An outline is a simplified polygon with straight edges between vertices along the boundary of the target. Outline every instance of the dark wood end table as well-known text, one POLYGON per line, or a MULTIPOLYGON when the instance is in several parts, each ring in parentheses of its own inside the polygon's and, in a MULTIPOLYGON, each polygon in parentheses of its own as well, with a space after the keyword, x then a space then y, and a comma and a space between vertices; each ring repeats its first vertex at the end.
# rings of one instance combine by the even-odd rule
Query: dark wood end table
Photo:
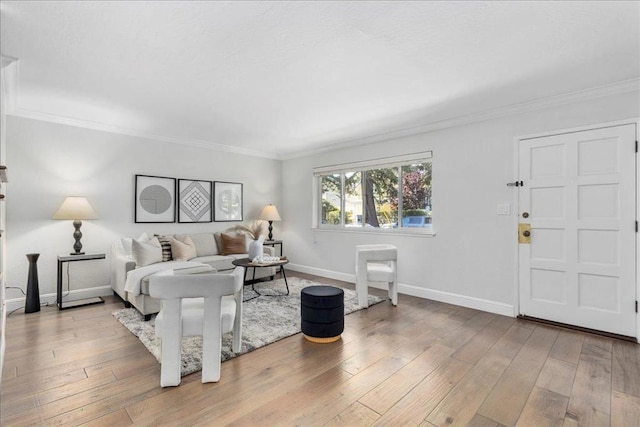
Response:
POLYGON ((254 263, 248 258, 243 258, 232 261, 232 265, 243 267, 244 269, 244 285, 251 284, 253 291, 258 295, 255 297, 249 298, 243 301, 249 301, 263 295, 259 293, 255 288, 256 279, 255 278, 255 268, 275 267, 279 267, 281 275, 285 282, 286 290, 286 294, 270 295, 264 295, 265 296, 284 296, 289 295, 290 291, 289 289, 284 266, 289 263, 289 259, 280 259, 279 261, 260 263, 254 263), (248 268, 250 268, 253 267, 253 276, 250 282, 247 281, 247 276, 248 268))

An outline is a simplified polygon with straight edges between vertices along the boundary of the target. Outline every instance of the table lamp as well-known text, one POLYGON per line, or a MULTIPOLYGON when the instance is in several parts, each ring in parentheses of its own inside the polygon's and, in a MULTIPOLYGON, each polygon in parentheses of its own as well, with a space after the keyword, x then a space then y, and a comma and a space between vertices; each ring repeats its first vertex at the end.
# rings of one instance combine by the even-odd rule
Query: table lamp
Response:
POLYGON ((269 225, 268 230, 269 230, 268 239, 269 241, 273 240, 273 236, 272 231, 273 227, 272 226, 273 221, 280 221, 281 219, 278 212, 276 207, 272 204, 268 204, 262 211, 259 217, 260 220, 264 220, 268 221, 269 225))
POLYGON ((53 219, 60 220, 73 220, 73 225, 75 229, 73 234, 75 241, 74 247, 75 252, 70 253, 70 255, 84 255, 84 252, 81 252, 82 247, 81 240, 82 234, 80 230, 82 224, 81 220, 96 219, 98 218, 97 214, 85 197, 69 196, 64 201, 58 210, 54 214, 53 219))

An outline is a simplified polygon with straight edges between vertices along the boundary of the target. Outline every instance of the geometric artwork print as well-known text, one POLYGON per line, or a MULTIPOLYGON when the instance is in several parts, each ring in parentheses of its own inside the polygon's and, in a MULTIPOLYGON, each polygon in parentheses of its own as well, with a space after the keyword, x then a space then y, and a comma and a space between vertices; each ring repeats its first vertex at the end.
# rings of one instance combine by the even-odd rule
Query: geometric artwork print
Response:
POLYGON ((180 180, 179 222, 211 222, 211 182, 207 181, 198 181, 180 180), (189 184, 184 188, 182 188, 185 183, 189 184))

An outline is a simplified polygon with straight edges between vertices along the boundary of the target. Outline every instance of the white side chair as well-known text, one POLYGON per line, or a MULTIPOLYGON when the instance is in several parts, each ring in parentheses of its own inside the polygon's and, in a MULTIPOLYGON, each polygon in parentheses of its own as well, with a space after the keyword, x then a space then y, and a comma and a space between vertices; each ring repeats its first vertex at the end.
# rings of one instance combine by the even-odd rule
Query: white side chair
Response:
POLYGON ((384 282, 388 284, 388 294, 393 305, 397 306, 397 247, 387 244, 377 244, 373 245, 356 245, 356 290, 358 298, 358 303, 360 307, 368 308, 368 288, 369 282, 384 282))
POLYGON ((241 348, 242 330, 243 268, 238 267, 230 274, 195 274, 185 275, 171 274, 155 276, 150 279, 149 292, 151 296, 162 300, 162 308, 155 319, 156 335, 161 338, 161 387, 178 386, 181 381, 181 342, 183 336, 203 336, 202 367, 202 382, 216 382, 220 380, 221 360, 221 346, 222 334, 233 331, 232 351, 239 352, 241 348))

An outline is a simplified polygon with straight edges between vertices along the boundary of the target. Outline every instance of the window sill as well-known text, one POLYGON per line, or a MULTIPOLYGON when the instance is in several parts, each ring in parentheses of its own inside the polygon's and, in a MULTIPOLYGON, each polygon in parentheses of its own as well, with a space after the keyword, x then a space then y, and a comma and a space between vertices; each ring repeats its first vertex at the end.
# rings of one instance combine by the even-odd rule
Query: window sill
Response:
POLYGON ((431 229, 410 230, 406 229, 401 230, 395 229, 364 228, 360 227, 347 228, 345 227, 315 227, 311 229, 313 232, 342 233, 369 234, 392 236, 423 237, 435 237, 436 233, 431 229))

